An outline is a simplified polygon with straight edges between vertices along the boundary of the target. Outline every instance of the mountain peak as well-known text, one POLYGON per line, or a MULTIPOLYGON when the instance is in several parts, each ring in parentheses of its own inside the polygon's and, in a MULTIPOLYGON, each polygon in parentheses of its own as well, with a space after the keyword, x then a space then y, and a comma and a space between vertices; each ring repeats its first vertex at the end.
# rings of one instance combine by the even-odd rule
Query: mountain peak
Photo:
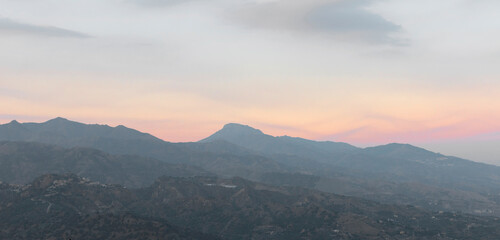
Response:
POLYGON ((251 127, 250 126, 236 123, 229 123, 225 125, 224 126, 224 127, 209 137, 202 140, 200 141, 203 142, 217 140, 221 140, 230 141, 236 139, 241 139, 250 136, 258 136, 265 135, 262 131, 251 127))
POLYGON ((68 127, 73 126, 71 127, 78 126, 85 125, 85 124, 77 122, 61 117, 57 117, 53 119, 51 119, 41 124, 43 125, 55 127, 68 127))
POLYGON ((11 125, 20 125, 20 123, 16 120, 13 120, 7 124, 11 125))
POLYGON ((57 117, 53 119, 47 121, 46 123, 53 122, 59 122, 57 123, 65 122, 69 122, 69 120, 65 118, 59 117, 57 117))
POLYGON ((256 129, 247 125, 240 124, 236 123, 229 123, 225 125, 224 126, 219 132, 224 131, 222 132, 227 132, 241 134, 263 134, 261 130, 256 129))
POLYGON ((408 150, 426 150, 412 145, 411 144, 401 143, 389 143, 389 144, 377 146, 372 148, 376 148, 390 150, 401 150, 399 149, 408 150))
POLYGON ((372 153, 373 154, 387 154, 401 156, 434 156, 437 154, 436 153, 429 151, 425 149, 408 144, 396 143, 392 143, 388 144, 374 147, 369 147, 364 149, 364 150, 372 153))

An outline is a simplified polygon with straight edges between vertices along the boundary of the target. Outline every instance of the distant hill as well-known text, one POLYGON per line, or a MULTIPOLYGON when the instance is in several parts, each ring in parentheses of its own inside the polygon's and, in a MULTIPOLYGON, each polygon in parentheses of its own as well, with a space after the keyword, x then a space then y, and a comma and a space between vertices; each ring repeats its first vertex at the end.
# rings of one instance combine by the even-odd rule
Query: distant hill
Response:
POLYGON ((113 154, 128 155, 134 155, 153 158, 166 162, 176 164, 184 164, 201 167, 206 170, 224 176, 240 176, 252 179, 258 179, 262 173, 273 171, 284 171, 287 167, 262 156, 250 152, 228 142, 180 144, 166 142, 151 135, 121 126, 115 127, 104 125, 78 123, 62 118, 57 118, 41 123, 21 123, 14 121, 7 124, 0 125, 0 141, 18 141, 37 142, 61 146, 69 148, 76 147, 93 148, 113 154))
POLYGON ((89 125, 68 120, 64 118, 59 117, 42 123, 20 123, 14 120, 7 124, 0 125, 0 140, 6 141, 21 141, 48 142, 59 145, 72 146, 78 146, 84 144, 88 144, 101 138, 109 139, 130 140, 143 140, 160 142, 163 141, 149 134, 140 132, 123 126, 111 127, 107 125, 89 124, 89 125))
POLYGON ((476 162, 431 152, 408 144, 389 144, 386 145, 362 149, 345 154, 332 160, 332 165, 344 168, 348 168, 352 171, 351 175, 367 177, 399 182, 416 182, 433 186, 470 191, 476 191, 485 194, 500 194, 500 167, 476 162))
POLYGON ((38 176, 50 173, 56 173, 60 174, 69 173, 73 173, 79 176, 86 177, 94 181, 110 184, 120 184, 129 187, 141 187, 150 185, 157 178, 161 176, 207 176, 212 174, 204 170, 192 166, 172 164, 149 158, 127 155, 112 155, 98 150, 87 148, 75 148, 67 149, 60 147, 38 143, 28 142, 0 142, 0 181, 17 184, 25 184, 31 182, 38 176))
POLYGON ((475 162, 431 152, 408 144, 391 144, 367 148, 357 148, 346 143, 328 142, 318 142, 299 138, 283 137, 275 137, 265 134, 259 130, 241 124, 227 124, 221 130, 200 142, 226 141, 259 153, 283 164, 288 161, 292 166, 299 167, 304 171, 326 177, 338 176, 338 172, 345 177, 355 177, 365 179, 373 179, 397 182, 413 182, 454 189, 479 191, 486 194, 500 194, 500 167, 475 162))
POLYGON ((391 206, 363 200, 299 188, 283 187, 272 187, 238 178, 224 179, 209 177, 181 178, 162 177, 149 187, 141 189, 125 189, 119 186, 98 184, 70 175, 44 175, 26 186, 0 185, 0 238, 5 239, 197 239, 313 239, 476 239, 497 239, 500 235, 500 223, 498 219, 461 214, 443 213, 425 211, 409 206, 391 206))
POLYGON ((287 136, 275 137, 265 134, 261 131, 250 126, 233 123, 225 125, 223 128, 207 138, 200 141, 201 142, 211 142, 217 140, 223 140, 248 149, 267 154, 275 154, 292 155, 319 160, 329 159, 334 154, 343 153, 359 149, 346 143, 325 141, 321 142, 313 141, 301 138, 296 138, 287 136))
POLYGON ((293 167, 297 173, 266 173, 261 180, 268 183, 288 186, 292 185, 303 186, 346 195, 356 196, 388 203, 411 204, 430 209, 439 209, 451 211, 463 211, 478 214, 500 215, 500 167, 466 160, 454 157, 446 156, 407 144, 390 144, 367 148, 357 148, 344 143, 326 142, 319 142, 297 138, 285 137, 275 137, 265 134, 261 131, 244 125, 236 124, 227 124, 221 130, 200 142, 227 141, 265 156, 279 163, 293 167))

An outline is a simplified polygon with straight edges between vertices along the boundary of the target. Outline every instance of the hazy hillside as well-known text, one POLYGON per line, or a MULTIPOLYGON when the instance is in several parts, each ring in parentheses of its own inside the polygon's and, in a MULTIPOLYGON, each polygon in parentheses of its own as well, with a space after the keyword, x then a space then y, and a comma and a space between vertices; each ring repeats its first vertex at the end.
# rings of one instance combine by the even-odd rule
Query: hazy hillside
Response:
POLYGON ((129 187, 140 187, 150 185, 158 176, 184 176, 213 175, 205 170, 191 166, 171 164, 158 160, 136 156, 111 155, 98 150, 87 148, 75 148, 67 149, 55 146, 37 143, 13 142, 0 142, 0 181, 18 184, 25 184, 30 182, 40 175, 51 173, 73 173, 79 176, 86 177, 94 181, 111 184, 120 184, 129 187))
POLYGON ((348 153, 332 161, 335 166, 348 167, 357 172, 362 176, 384 179, 393 181, 416 182, 437 186, 463 190, 469 190, 478 191, 487 194, 496 194, 500 193, 500 167, 466 160, 455 157, 446 156, 428 151, 424 149, 406 144, 390 144, 382 146, 362 149, 357 151, 348 153))
POLYGON ((463 190, 479 191, 486 194, 500 194, 500 167, 475 162, 431 152, 424 149, 406 144, 391 144, 368 148, 356 148, 344 143, 324 142, 318 142, 287 137, 274 137, 263 133, 259 130, 247 126, 235 124, 227 124, 219 131, 201 142, 219 141, 223 140, 259 153, 281 163, 290 162, 297 167, 297 162, 302 162, 302 170, 327 177, 340 173, 345 176, 361 178, 400 182, 417 182, 430 185, 463 190))
POLYGON ((363 149, 359 148, 349 147, 342 143, 324 142, 318 142, 300 139, 292 142, 290 137, 274 137, 263 133, 259 130, 247 126, 235 124, 228 124, 222 129, 201 142, 226 141, 264 155, 277 162, 293 167, 297 173, 266 173, 260 180, 271 184, 304 186, 324 191, 365 198, 387 203, 408 204, 436 210, 461 211, 478 214, 500 215, 500 167, 470 161, 454 157, 446 156, 406 144, 391 144, 363 149))
POLYGON ((135 155, 157 159, 165 162, 177 164, 184 164, 201 167, 206 170, 224 176, 240 176, 252 179, 258 179, 262 173, 273 171, 282 171, 288 168, 284 165, 280 164, 265 157, 255 154, 251 154, 246 150, 225 142, 221 142, 216 144, 210 143, 175 144, 164 141, 147 134, 121 126, 111 127, 104 125, 89 125, 75 122, 62 118, 56 118, 43 123, 19 123, 15 121, 0 126, 0 140, 7 141, 21 141, 38 142, 57 145, 65 147, 80 147, 93 148, 113 154, 120 154, 135 155))

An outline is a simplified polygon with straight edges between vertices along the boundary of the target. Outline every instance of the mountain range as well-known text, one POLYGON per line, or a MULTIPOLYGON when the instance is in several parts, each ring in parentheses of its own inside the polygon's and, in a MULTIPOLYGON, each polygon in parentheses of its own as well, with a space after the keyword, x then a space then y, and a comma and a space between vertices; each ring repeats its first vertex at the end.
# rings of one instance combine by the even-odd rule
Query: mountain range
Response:
POLYGON ((279 186, 297 186, 339 194, 364 198, 390 204, 411 205, 437 211, 465 212, 480 215, 491 215, 500 216, 500 167, 493 166, 431 152, 408 144, 391 144, 368 148, 360 148, 341 142, 321 142, 285 136, 275 138, 249 126, 234 123, 225 125, 221 130, 199 142, 187 143, 170 143, 148 134, 121 126, 115 127, 104 125, 89 125, 58 118, 42 123, 21 123, 14 121, 0 126, 0 141, 7 141, 2 144, 19 150, 15 151, 0 147, 0 161, 5 172, 12 172, 18 176, 4 177, 5 181, 24 183, 43 173, 55 173, 72 172, 96 181, 121 184, 131 187, 143 187, 160 175, 177 176, 207 175, 212 174, 227 178, 238 177, 279 186), (42 143, 30 158, 25 156, 30 150, 20 150, 42 143), (44 157, 35 158, 36 152, 52 153, 44 157), (94 171, 88 169, 113 169, 113 171, 94 171), (45 168, 37 166, 44 160, 45 168), (23 170, 23 166, 31 166, 26 168, 38 171, 23 170), (73 167, 64 166, 71 163, 73 167), (33 145, 24 145, 28 142, 33 145))

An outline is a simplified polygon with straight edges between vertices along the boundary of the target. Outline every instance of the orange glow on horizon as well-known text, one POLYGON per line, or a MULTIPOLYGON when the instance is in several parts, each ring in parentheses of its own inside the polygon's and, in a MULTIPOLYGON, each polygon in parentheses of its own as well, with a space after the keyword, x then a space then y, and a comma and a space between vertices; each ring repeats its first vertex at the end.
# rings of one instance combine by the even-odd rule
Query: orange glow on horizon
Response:
MULTIPOLYGON (((15 119, 22 122, 31 121, 40 122, 59 116, 80 122, 106 124, 113 126, 122 125, 149 133, 167 141, 178 142, 197 141, 206 137, 218 130, 225 124, 231 122, 245 124, 260 129, 265 133, 275 136, 286 135, 310 139, 340 141, 355 144, 380 144, 394 142, 403 142, 414 143, 468 137, 500 130, 500 102, 495 100, 497 95, 492 86, 470 87, 447 93, 425 88, 398 86, 387 87, 379 86, 358 88, 354 85, 337 83, 318 88, 290 85, 290 92, 284 92, 276 102, 272 92, 254 100, 249 93, 241 98, 231 95, 230 100, 200 92, 185 89, 155 81, 145 84, 140 82, 105 79, 101 82, 95 80, 89 83, 90 76, 74 77, 72 81, 66 81, 64 76, 43 77, 24 75, 10 75, 1 87, 0 104, 0 121, 5 123, 15 119), (357 89, 349 93, 345 89, 357 89)), ((270 91, 278 89, 282 86, 271 86, 270 91)))

